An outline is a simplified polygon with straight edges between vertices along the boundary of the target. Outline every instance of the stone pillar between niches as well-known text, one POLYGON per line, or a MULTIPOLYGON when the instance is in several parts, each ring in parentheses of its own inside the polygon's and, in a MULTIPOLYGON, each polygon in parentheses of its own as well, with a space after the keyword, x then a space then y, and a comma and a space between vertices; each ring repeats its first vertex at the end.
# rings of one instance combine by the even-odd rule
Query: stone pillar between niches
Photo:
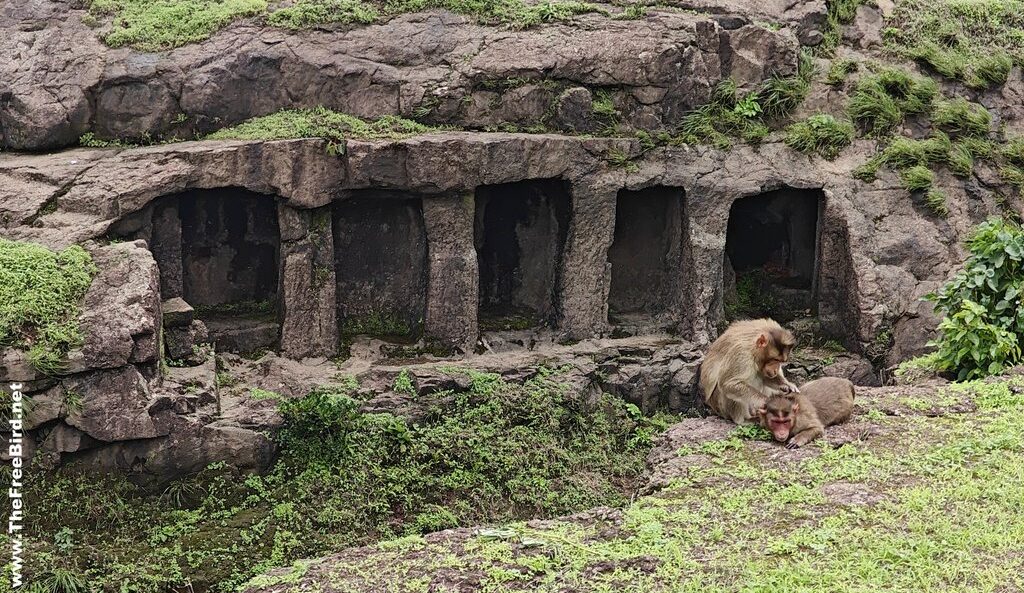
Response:
POLYGON ((607 312, 611 278, 608 252, 613 240, 614 234, 617 187, 574 184, 571 190, 571 214, 559 280, 558 298, 559 320, 558 327, 569 339, 583 339, 601 333, 607 329, 607 312))
POLYGON ((823 332, 840 340, 848 348, 856 352, 861 331, 861 322, 858 305, 858 282, 854 267, 850 244, 849 228, 841 207, 826 194, 819 207, 819 246, 816 277, 818 314, 823 332))
POLYGON ((688 192, 683 222, 688 231, 688 239, 684 247, 690 277, 683 296, 684 312, 689 328, 681 333, 695 344, 708 344, 717 336, 719 323, 723 320, 723 289, 725 246, 729 214, 732 201, 742 195, 728 194, 711 187, 697 187, 688 192))
POLYGON ((336 283, 331 212, 329 206, 313 210, 301 210, 280 204, 277 211, 281 236, 280 249, 280 267, 278 295, 281 321, 281 335, 280 348, 283 355, 296 359, 313 356, 330 356, 336 354, 339 340, 336 313, 336 283))
POLYGON ((425 327, 425 334, 428 339, 434 339, 471 353, 478 334, 477 316, 479 293, 479 277, 477 257, 474 241, 474 195, 470 192, 457 195, 423 197, 423 214, 428 244, 429 272, 425 327))

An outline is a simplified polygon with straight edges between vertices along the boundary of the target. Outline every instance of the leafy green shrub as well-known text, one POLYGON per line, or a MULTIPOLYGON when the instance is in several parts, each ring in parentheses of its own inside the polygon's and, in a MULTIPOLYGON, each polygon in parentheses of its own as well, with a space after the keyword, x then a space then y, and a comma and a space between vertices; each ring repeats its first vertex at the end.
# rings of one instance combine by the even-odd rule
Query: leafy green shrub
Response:
POLYGON ((39 245, 0 239, 0 346, 27 349, 30 362, 40 371, 51 374, 59 370, 59 362, 69 350, 81 344, 82 338, 78 325, 79 305, 97 271, 88 253, 77 245, 56 253, 39 245))
POLYGON ((1021 302, 1021 294, 1024 290, 1024 232, 1018 223, 996 217, 978 226, 968 242, 969 256, 960 272, 942 288, 926 297, 934 302, 936 311, 945 316, 939 327, 940 336, 932 345, 937 346, 940 369, 956 373, 958 381, 997 373, 1021 361, 1021 341, 1024 337, 1024 307, 1021 302))
POLYGON ((786 130, 785 143, 796 150, 806 153, 816 152, 827 159, 834 159, 840 151, 851 143, 854 135, 854 127, 850 122, 836 120, 833 116, 825 114, 815 114, 804 120, 790 125, 786 130))
POLYGON ((983 106, 969 102, 961 97, 949 100, 941 100, 936 102, 932 114, 933 123, 951 134, 983 137, 988 135, 991 118, 989 113, 983 106))

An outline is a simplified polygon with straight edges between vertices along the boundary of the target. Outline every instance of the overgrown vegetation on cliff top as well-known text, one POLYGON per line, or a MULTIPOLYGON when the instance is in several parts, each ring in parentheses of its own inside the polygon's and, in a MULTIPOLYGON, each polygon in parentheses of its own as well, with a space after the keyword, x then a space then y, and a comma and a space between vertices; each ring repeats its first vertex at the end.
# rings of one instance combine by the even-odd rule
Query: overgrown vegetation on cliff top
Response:
POLYGON ((922 61, 943 76, 960 80, 974 88, 985 88, 1004 84, 1013 63, 1024 64, 1024 0, 900 0, 897 4, 883 32, 887 43, 908 57, 922 61))
POLYGON ((27 350, 31 364, 42 372, 51 373, 57 371, 59 362, 68 351, 81 343, 82 337, 78 325, 79 304, 91 283, 96 270, 88 253, 79 246, 73 246, 57 253, 37 244, 12 241, 0 238, 0 348, 12 347, 27 350))
POLYGON ((519 0, 298 0, 293 5, 269 11, 267 0, 89 0, 89 20, 97 24, 100 19, 110 18, 112 27, 103 37, 103 41, 114 48, 128 46, 145 51, 165 50, 204 40, 236 19, 265 15, 267 24, 295 30, 330 24, 371 24, 399 14, 441 8, 472 17, 483 23, 519 28, 526 28, 545 22, 565 20, 579 14, 596 12, 608 15, 607 11, 593 4, 574 0, 531 2, 519 0))
POLYGON ((129 46, 145 51, 156 51, 180 46, 204 40, 218 30, 236 19, 265 13, 267 9, 267 0, 89 0, 89 15, 93 19, 111 16, 112 29, 103 36, 103 41, 113 47, 129 46))
POLYGON ((268 140, 302 138, 323 138, 329 142, 329 150, 339 150, 343 148, 345 139, 399 139, 430 132, 438 129, 396 116, 385 116, 372 121, 368 121, 320 106, 310 109, 282 110, 270 115, 254 118, 237 125, 214 132, 205 138, 212 140, 236 139, 241 140, 268 140))
MULTIPOLYGON (((306 398, 280 404, 287 424, 278 437, 282 449, 278 463, 266 476, 236 476, 219 466, 171 485, 159 497, 143 496, 127 482, 80 477, 70 467, 56 475, 34 474, 29 495, 33 519, 28 525, 34 546, 29 555, 29 581, 42 581, 55 574, 72 574, 82 585, 81 590, 158 593, 176 589, 230 591, 258 572, 347 546, 457 526, 557 515, 602 505, 621 505, 628 501, 654 433, 667 426, 664 420, 644 418, 636 408, 611 395, 592 401, 561 384, 558 370, 547 369, 522 385, 509 384, 496 375, 452 369, 448 372, 468 375, 470 386, 465 392, 432 394, 436 411, 415 425, 388 414, 364 414, 346 392, 315 391, 306 398)), ((408 391, 412 386, 400 376, 395 388, 408 391)))

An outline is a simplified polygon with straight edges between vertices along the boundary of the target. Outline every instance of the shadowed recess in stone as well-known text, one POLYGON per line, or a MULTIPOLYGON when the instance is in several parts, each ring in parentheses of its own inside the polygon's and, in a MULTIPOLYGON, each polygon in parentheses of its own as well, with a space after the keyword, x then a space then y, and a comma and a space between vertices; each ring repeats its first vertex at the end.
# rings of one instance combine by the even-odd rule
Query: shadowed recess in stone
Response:
POLYGON ((533 180, 523 182, 478 187, 476 191, 476 214, 475 239, 480 275, 480 310, 481 326, 486 329, 517 329, 553 321, 556 311, 556 291, 569 220, 569 193, 565 183, 558 180, 533 180))
POLYGON ((636 191, 621 190, 618 194, 617 201, 614 240, 608 254, 608 260, 611 265, 611 283, 608 305, 609 321, 615 323, 653 318, 669 311, 677 302, 677 297, 685 272, 682 268, 683 241, 684 237, 683 192, 681 188, 655 187, 636 191))
POLYGON ((164 197, 133 217, 142 223, 135 236, 147 239, 160 269, 161 299, 181 297, 196 309, 197 315, 207 323, 212 339, 220 350, 245 351, 277 346, 280 331, 277 312, 280 240, 276 201, 271 197, 237 188, 195 190, 164 197))
MULTIPOLYGON (((738 302, 740 315, 774 315, 786 317, 786 312, 798 309, 805 310, 814 308, 818 262, 818 215, 821 192, 816 190, 798 190, 786 188, 736 200, 731 206, 726 237, 726 286, 735 280, 735 298, 738 302)), ((728 296, 734 290, 726 290, 728 296)))
POLYGON ((427 242, 420 198, 414 194, 368 190, 354 193, 353 198, 334 204, 334 236, 336 259, 338 314, 342 332, 346 334, 369 334, 379 336, 413 336, 419 334, 425 314, 427 282, 427 242))

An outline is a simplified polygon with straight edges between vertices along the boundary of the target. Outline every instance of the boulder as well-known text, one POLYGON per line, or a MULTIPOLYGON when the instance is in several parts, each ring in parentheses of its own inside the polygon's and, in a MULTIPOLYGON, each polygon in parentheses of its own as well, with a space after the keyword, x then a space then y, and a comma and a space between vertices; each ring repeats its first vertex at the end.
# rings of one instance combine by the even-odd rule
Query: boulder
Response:
POLYGON ((164 336, 166 357, 179 363, 183 366, 198 366, 208 359, 212 352, 209 346, 210 337, 206 326, 202 321, 194 320, 187 325, 165 328, 164 336))
POLYGON ((155 364, 160 358, 159 338, 162 321, 159 287, 159 270, 144 241, 135 241, 99 247, 92 250, 91 255, 99 270, 84 299, 79 323, 84 337, 82 365, 94 369, 112 369, 132 364, 155 364))

